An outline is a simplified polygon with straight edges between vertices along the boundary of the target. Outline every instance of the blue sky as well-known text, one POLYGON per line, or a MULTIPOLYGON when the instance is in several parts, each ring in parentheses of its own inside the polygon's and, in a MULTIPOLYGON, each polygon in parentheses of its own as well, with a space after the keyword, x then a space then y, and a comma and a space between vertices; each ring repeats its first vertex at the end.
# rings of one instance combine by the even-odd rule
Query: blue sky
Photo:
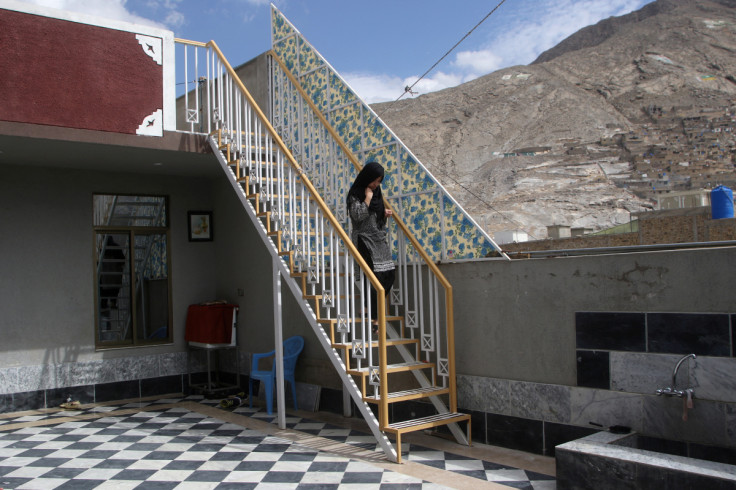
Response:
MULTIPOLYGON (((502 0, 278 0, 275 4, 305 37, 343 77, 360 96, 369 103, 392 100, 402 95, 405 86, 411 85, 502 0)), ((652 0, 505 0, 501 6, 413 89, 418 95, 457 85, 505 67, 530 63, 541 53, 581 28, 612 16, 619 16, 640 8, 652 0)), ((270 48, 270 1, 264 0, 24 0, 29 3, 132 22, 157 25, 172 30, 176 37, 199 41, 215 40, 233 67, 249 60, 270 48)))

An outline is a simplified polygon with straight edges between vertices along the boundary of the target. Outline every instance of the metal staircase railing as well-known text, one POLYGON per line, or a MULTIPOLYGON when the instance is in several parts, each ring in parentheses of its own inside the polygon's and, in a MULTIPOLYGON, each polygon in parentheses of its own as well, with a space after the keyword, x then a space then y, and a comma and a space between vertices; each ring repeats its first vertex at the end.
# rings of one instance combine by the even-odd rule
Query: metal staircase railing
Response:
MULTIPOLYGON (((293 278, 287 282, 352 398, 389 459, 401 462, 401 434, 447 424, 461 443, 469 443, 470 415, 457 413, 454 364, 452 288, 397 217, 391 235, 398 264, 397 281, 387 305, 382 287, 354 246, 341 223, 321 196, 330 194, 326 181, 319 183, 320 193, 253 99, 215 44, 176 40, 186 51, 191 51, 204 61, 205 84, 199 74, 195 75, 197 96, 190 98, 202 106, 186 107, 192 127, 206 123, 210 145, 283 276, 293 278), (388 404, 428 398, 437 409, 438 415, 409 421, 391 421, 388 404), (362 307, 373 286, 377 295, 378 332, 375 339, 370 324, 370 313, 362 307), (405 389, 401 373, 411 373, 417 388, 405 389), (398 448, 393 447, 385 433, 395 434, 398 448), (466 436, 456 424, 463 420, 468 424, 466 436), (402 384, 401 389, 390 391, 389 384, 402 384), (377 408, 378 418, 374 414, 371 405, 377 408)), ((331 139, 328 145, 339 145, 339 139, 331 139)), ((185 78, 194 78, 188 71, 185 78)))

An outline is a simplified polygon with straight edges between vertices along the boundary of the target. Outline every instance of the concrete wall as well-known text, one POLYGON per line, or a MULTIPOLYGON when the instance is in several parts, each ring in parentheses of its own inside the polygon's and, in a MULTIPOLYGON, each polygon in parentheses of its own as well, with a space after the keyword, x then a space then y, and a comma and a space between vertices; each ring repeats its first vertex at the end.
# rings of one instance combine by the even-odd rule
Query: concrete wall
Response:
POLYGON ((0 240, 0 312, 0 329, 3 333, 0 362, 3 368, 50 362, 66 362, 113 358, 134 355, 179 351, 184 349, 183 333, 187 304, 216 297, 215 243, 189 243, 187 237, 187 209, 212 209, 214 201, 211 183, 205 179, 164 176, 66 170, 16 165, 1 165, 0 206, 4 230, 0 240), (95 351, 94 264, 92 221, 92 196, 95 192, 169 195, 172 262, 172 272, 176 287, 173 293, 173 321, 175 341, 173 345, 131 349, 95 351))
MULTIPOLYGON (((241 351, 241 373, 247 373, 251 353, 272 350, 274 345, 272 274, 270 257, 226 178, 181 177, 162 175, 148 175, 4 165, 0 168, 0 203, 5 231, 0 235, 0 330, 4 334, 0 349, 0 394, 10 394, 187 373, 184 333, 188 305, 223 298, 240 306, 239 331, 241 351), (92 194, 97 192, 154 194, 169 196, 174 344, 95 351, 94 269, 92 219, 92 194), (189 242, 187 235, 187 210, 213 210, 214 241, 210 242, 189 242)), ((308 339, 302 362, 322 374, 302 376, 304 380, 325 381, 327 386, 338 387, 337 380, 318 344, 308 339)), ((290 292, 283 288, 284 336, 297 334, 310 337, 311 329, 290 292)), ((211 165, 218 165, 213 156, 211 165)))
POLYGON ((442 265, 440 269, 454 287, 457 367, 459 373, 568 385, 576 385, 575 344, 575 311, 732 312, 736 307, 733 292, 736 248, 716 249, 506 261, 496 260, 442 265))
MULTIPOLYGON (((590 421, 606 426, 623 425, 651 436, 732 448, 736 446, 736 360, 732 343, 736 305, 733 294, 736 248, 708 249, 509 261, 491 260, 468 263, 445 264, 440 267, 453 286, 455 301, 456 353, 460 407, 473 413, 474 440, 552 455, 555 445, 597 431, 590 421), (580 351, 580 337, 575 318, 578 312, 636 312, 650 317, 672 312, 672 319, 718 318, 722 324, 720 353, 702 355, 682 370, 678 388, 694 387, 696 400, 687 421, 682 420, 682 399, 656 396, 654 391, 671 385, 672 369, 685 352, 678 349, 653 351, 650 344, 640 353, 620 348, 580 351), (603 355, 604 386, 596 388, 581 384, 590 365, 580 359, 586 354, 603 355)), ((716 342, 715 335, 697 333, 695 324, 688 340, 694 350, 716 342)), ((599 330, 614 344, 620 341, 615 324, 612 330, 599 330)), ((673 321, 672 337, 683 332, 673 321)))
MULTIPOLYGON (((256 103, 266 116, 270 118, 268 84, 263 82, 268 80, 268 57, 266 53, 265 52, 253 59, 234 68, 237 74, 243 82, 246 88, 254 99, 256 103)), ((228 53, 224 53, 226 57, 228 53)))

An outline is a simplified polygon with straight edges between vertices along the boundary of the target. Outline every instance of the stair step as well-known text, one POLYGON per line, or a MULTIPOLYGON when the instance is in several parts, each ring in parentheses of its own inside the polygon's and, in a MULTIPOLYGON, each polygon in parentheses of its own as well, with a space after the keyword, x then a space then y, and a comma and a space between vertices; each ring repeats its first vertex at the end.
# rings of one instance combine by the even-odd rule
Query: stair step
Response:
MULTIPOLYGON (((418 339, 403 338, 395 339, 386 338, 386 345, 392 346, 395 345, 401 345, 416 344, 420 341, 418 339)), ((337 342, 332 344, 332 347, 336 349, 352 350, 353 346, 352 342, 348 343, 343 343, 337 342)), ((379 342, 377 340, 373 340, 370 344, 370 348, 376 348, 379 346, 379 342)))
POLYGON ((470 415, 452 412, 447 412, 426 417, 389 424, 383 430, 396 436, 397 463, 401 463, 401 442, 402 434, 460 422, 467 421, 468 426, 467 431, 468 444, 471 445, 471 422, 470 415))
MULTIPOLYGON (((435 363, 427 363, 419 361, 413 361, 415 362, 410 362, 391 364, 387 364, 387 373, 391 373, 404 372, 435 367, 435 363)), ((360 368, 349 368, 348 373, 353 375, 364 376, 368 376, 370 367, 362 367, 360 368)))
POLYGON ((472 415, 454 412, 448 412, 410 420, 403 421, 390 424, 383 430, 387 432, 397 434, 423 430, 429 428, 441 426, 464 421, 470 421, 472 415))
MULTIPOLYGON (((449 387, 427 387, 425 388, 420 388, 388 393, 388 403, 394 403, 431 397, 432 396, 437 396, 449 393, 449 387)), ((378 404, 381 400, 380 396, 367 396, 363 397, 363 400, 369 403, 378 404)))
MULTIPOLYGON (((322 319, 318 320, 319 323, 329 325, 338 323, 338 318, 329 318, 327 319, 322 319)), ((404 317, 402 316, 390 316, 386 315, 386 322, 403 321, 404 317)), ((361 323, 361 318, 353 318, 354 323, 361 323)))

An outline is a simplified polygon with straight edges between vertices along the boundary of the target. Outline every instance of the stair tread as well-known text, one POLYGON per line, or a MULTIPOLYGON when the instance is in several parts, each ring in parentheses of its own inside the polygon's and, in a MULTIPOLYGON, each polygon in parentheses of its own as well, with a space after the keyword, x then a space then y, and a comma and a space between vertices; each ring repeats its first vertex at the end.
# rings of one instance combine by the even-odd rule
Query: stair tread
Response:
MULTIPOLYGON (((435 363, 427 363, 420 361, 411 361, 413 362, 396 363, 387 365, 387 372, 396 372, 408 370, 415 369, 429 368, 434 367, 435 363)), ((370 367, 362 367, 360 368, 353 368, 347 369, 351 373, 364 375, 368 374, 370 367)))
MULTIPOLYGON (((324 324, 337 323, 339 319, 335 318, 327 318, 318 320, 318 322, 324 324)), ((402 316, 388 316, 387 314, 386 319, 387 322, 396 321, 403 321, 404 317, 402 316)), ((358 317, 351 319, 356 323, 361 323, 362 319, 358 317)))
POLYGON ((430 427, 440 425, 446 425, 452 423, 470 419, 470 414, 466 414, 455 412, 449 412, 393 423, 388 425, 385 430, 389 432, 409 432, 419 430, 421 430, 426 427, 430 427))
MULTIPOLYGON (((427 398, 446 394, 450 391, 448 387, 441 387, 433 386, 431 387, 418 388, 388 393, 387 400, 388 403, 394 403, 427 398)), ((380 395, 369 395, 362 397, 365 402, 377 404, 381 401, 380 395)))
MULTIPOLYGON (((417 343, 419 342, 419 339, 404 338, 391 339, 393 338, 387 338, 386 341, 388 345, 397 345, 417 343)), ((340 342, 332 343, 332 348, 352 349, 353 345, 352 342, 348 342, 344 343, 340 342)), ((378 347, 378 341, 374 339, 371 343, 371 347, 378 347)))

